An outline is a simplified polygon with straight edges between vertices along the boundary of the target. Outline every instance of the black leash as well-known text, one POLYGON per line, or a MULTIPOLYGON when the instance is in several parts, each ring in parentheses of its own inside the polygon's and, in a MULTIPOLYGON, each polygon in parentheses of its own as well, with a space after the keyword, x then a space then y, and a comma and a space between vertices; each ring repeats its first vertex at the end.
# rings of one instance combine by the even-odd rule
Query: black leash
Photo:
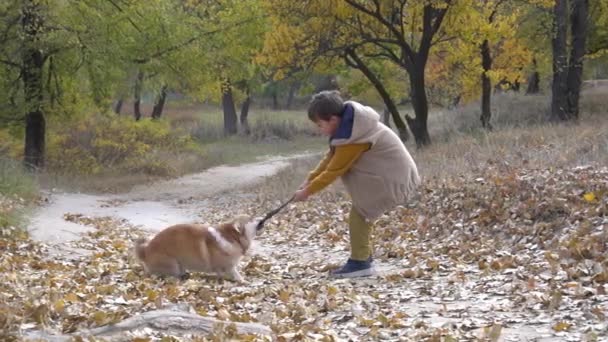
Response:
POLYGON ((292 202, 295 197, 295 195, 294 195, 287 201, 275 209, 266 214, 266 215, 263 219, 259 221, 256 227, 257 232, 258 231, 262 229, 265 222, 266 221, 270 218, 276 214, 281 210, 287 205, 292 202))

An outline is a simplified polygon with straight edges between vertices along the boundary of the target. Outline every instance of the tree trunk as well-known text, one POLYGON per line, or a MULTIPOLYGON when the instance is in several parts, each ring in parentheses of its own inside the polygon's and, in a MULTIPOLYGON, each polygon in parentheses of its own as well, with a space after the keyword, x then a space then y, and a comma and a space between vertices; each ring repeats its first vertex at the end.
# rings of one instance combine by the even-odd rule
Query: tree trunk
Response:
POLYGON ((510 90, 515 92, 519 92, 520 90, 521 84, 518 77, 512 83, 510 83, 510 90))
POLYGON ((232 86, 230 80, 226 79, 222 84, 222 103, 224 118, 224 132, 225 136, 237 134, 237 116, 232 91, 232 86))
POLYGON ((396 127, 399 133, 400 138, 402 141, 406 141, 410 138, 405 123, 401 118, 396 106, 390 95, 382 83, 374 73, 369 69, 365 63, 356 53, 353 49, 347 49, 344 58, 348 65, 361 71, 374 87, 381 97, 387 109, 391 114, 396 127))
POLYGON ((27 168, 31 170, 35 170, 44 167, 45 159, 44 161, 45 153, 45 142, 46 124, 43 112, 40 108, 39 110, 30 110, 26 117, 25 146, 24 163, 27 168))
POLYGON ((381 118, 382 123, 388 127, 390 127, 390 120, 391 114, 387 107, 385 106, 383 110, 382 116, 381 118))
POLYGON ((116 114, 120 115, 121 113, 122 107, 124 102, 124 98, 121 96, 116 102, 114 107, 113 109, 116 114))
POLYGON ((462 96, 463 95, 459 94, 455 96, 454 97, 450 102, 448 108, 449 109, 454 109, 458 107, 460 103, 462 96))
POLYGON ((272 94, 272 106, 273 110, 277 110, 279 109, 278 94, 278 90, 274 90, 272 94))
POLYGON ((141 93, 143 85, 143 80, 144 76, 143 72, 139 71, 136 78, 134 89, 134 116, 136 121, 139 121, 141 119, 142 115, 140 106, 141 102, 141 93))
POLYGON ((579 115, 579 100, 582 81, 583 64, 583 60, 585 53, 585 49, 588 23, 588 0, 571 0, 571 36, 572 38, 568 71, 567 82, 567 112, 569 118, 577 119, 579 115))
POLYGON ((483 71, 481 75, 482 85, 481 113, 480 119, 483 127, 488 130, 492 130, 492 126, 490 122, 491 118, 491 92, 492 90, 491 81, 487 73, 491 70, 492 66, 492 58, 490 53, 490 49, 488 40, 487 39, 483 41, 481 47, 482 63, 483 71))
POLYGON ((495 84, 494 88, 494 92, 497 93, 502 93, 508 91, 519 92, 520 88, 520 83, 518 79, 517 79, 512 82, 504 78, 495 84))
POLYGON ((37 1, 25 1, 22 10, 21 22, 23 31, 24 47, 22 53, 22 60, 23 66, 21 71, 23 79, 25 100, 27 104, 24 157, 24 165, 31 170, 35 170, 44 167, 45 145, 45 132, 46 124, 43 109, 43 85, 42 74, 45 58, 39 45, 39 36, 42 30, 43 22, 43 18, 40 12, 41 8, 37 1))
POLYGON ((536 94, 540 92, 540 75, 537 69, 537 62, 535 58, 534 57, 532 61, 533 65, 533 71, 529 77, 528 80, 528 86, 526 90, 526 94, 528 95, 532 94, 536 94))
POLYGON ((160 92, 155 102, 151 116, 154 120, 160 119, 161 116, 163 111, 166 100, 167 92, 167 85, 163 85, 160 90, 160 92))
POLYGON ((566 98, 567 88, 567 76, 568 66, 566 41, 567 37, 567 19, 568 5, 567 0, 555 0, 554 10, 553 25, 554 35, 552 39, 552 45, 553 61, 552 65, 553 71, 552 92, 551 111, 550 118, 552 121, 563 120, 568 120, 566 108, 567 104, 566 98))
POLYGON ((295 95, 300 86, 300 82, 299 81, 296 81, 292 82, 289 88, 288 96, 286 104, 286 109, 291 109, 293 105, 293 102, 295 98, 295 95))
POLYGON ((249 135, 251 132, 248 120, 248 114, 250 106, 251 100, 251 98, 248 89, 246 98, 242 104, 240 114, 240 118, 241 130, 244 134, 249 135))
POLYGON ((435 8, 432 4, 428 3, 424 7, 422 25, 422 32, 417 54, 412 52, 411 46, 405 49, 405 46, 401 46, 406 53, 402 60, 402 64, 408 73, 410 84, 410 92, 413 106, 416 117, 413 119, 406 115, 406 120, 414 136, 418 149, 432 144, 427 126, 428 114, 428 101, 425 86, 425 69, 432 44, 433 37, 438 31, 449 7, 441 8, 435 8), (411 52, 407 53, 408 49, 411 52))
POLYGON ((539 72, 535 70, 536 71, 533 71, 529 78, 528 82, 528 86, 526 90, 526 94, 528 95, 537 94, 540 92, 540 76, 539 72))
POLYGON ((422 148, 431 144, 431 140, 428 131, 427 123, 428 115, 428 102, 425 89, 424 68, 425 61, 424 63, 418 63, 409 70, 410 90, 411 100, 415 114, 415 118, 412 118, 406 115, 406 120, 414 136, 418 148, 422 148))

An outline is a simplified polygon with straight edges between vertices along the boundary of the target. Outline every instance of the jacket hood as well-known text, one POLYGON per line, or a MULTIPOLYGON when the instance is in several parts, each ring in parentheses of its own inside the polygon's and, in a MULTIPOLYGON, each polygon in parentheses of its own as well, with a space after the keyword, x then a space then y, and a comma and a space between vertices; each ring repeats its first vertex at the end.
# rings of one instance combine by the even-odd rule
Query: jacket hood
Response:
POLYGON ((355 143, 360 141, 363 138, 368 135, 369 132, 375 129, 378 124, 380 117, 378 113, 370 107, 359 104, 359 103, 348 101, 345 104, 340 123, 335 133, 330 139, 331 144, 355 143))

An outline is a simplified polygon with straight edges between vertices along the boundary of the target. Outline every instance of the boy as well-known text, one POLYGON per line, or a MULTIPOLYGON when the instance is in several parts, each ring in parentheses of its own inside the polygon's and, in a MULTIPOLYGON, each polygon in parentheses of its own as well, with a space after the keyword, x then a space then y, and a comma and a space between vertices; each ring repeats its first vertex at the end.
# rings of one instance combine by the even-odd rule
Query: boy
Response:
POLYGON ((318 127, 322 134, 329 136, 329 150, 316 168, 310 174, 294 195, 294 201, 302 201, 326 187, 340 176, 353 202, 349 217, 349 228, 351 255, 344 266, 331 272, 329 276, 338 278, 367 276, 372 275, 372 250, 370 241, 373 221, 386 211, 405 201, 420 182, 416 164, 396 134, 389 128, 380 122, 380 115, 371 108, 353 101, 344 102, 337 91, 322 91, 312 97, 308 110, 308 116, 318 127))

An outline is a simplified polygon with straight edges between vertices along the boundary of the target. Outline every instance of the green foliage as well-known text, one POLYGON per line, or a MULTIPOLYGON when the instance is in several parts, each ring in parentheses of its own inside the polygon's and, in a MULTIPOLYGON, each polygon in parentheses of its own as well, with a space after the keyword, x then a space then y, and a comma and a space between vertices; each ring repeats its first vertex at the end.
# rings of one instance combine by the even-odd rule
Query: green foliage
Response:
POLYGON ((587 47, 587 50, 591 57, 599 57, 608 53, 608 2, 601 0, 592 0, 589 2, 590 8, 590 16, 589 35, 587 47))
POLYGON ((37 186, 34 177, 23 169, 20 163, 10 158, 0 156, 0 195, 7 196, 14 196, 24 198, 32 198, 37 192, 37 186))
POLYGON ((142 120, 137 122, 125 117, 114 117, 98 115, 67 123, 58 133, 51 136, 48 143, 48 166, 52 171, 68 173, 93 175, 109 169, 130 173, 139 173, 164 176, 175 174, 177 170, 171 164, 164 162, 163 154, 188 153, 201 153, 200 149, 192 142, 189 136, 177 130, 172 130, 168 122, 164 121, 142 120))

